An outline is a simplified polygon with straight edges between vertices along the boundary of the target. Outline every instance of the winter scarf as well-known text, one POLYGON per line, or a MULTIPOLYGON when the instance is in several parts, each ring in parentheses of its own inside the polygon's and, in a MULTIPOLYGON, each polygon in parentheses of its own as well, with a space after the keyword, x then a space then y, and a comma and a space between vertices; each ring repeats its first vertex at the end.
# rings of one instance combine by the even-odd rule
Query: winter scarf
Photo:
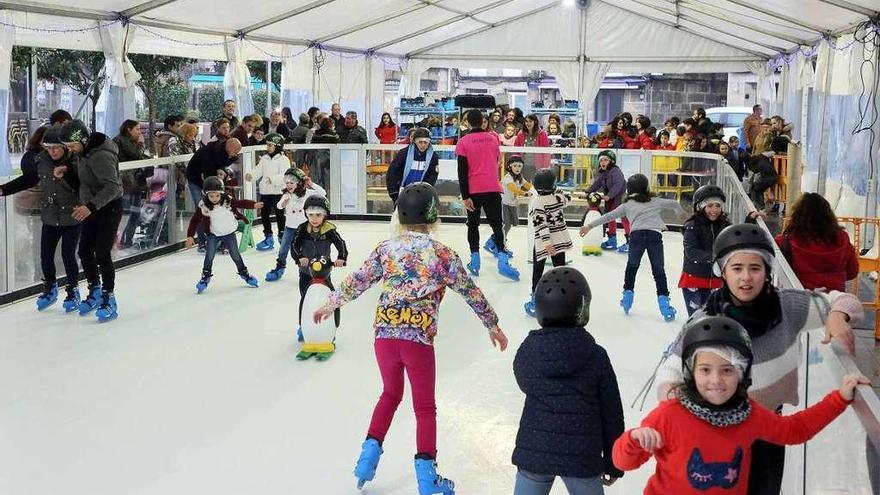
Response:
POLYGON ((722 315, 732 318, 741 324, 745 328, 752 339, 759 337, 779 324, 782 318, 782 309, 778 292, 771 286, 770 282, 766 282, 765 291, 758 296, 755 301, 747 306, 738 306, 734 304, 732 295, 726 285, 712 292, 704 306, 705 314, 710 315, 722 315))
MULTIPOLYGON (((415 160, 416 144, 411 144, 408 150, 406 160, 402 177, 401 184, 405 182, 411 170, 415 160)), ((425 174, 430 166, 431 161, 433 154, 433 147, 429 145, 429 146, 425 153, 425 166, 420 180, 423 179, 425 174)))
POLYGON ((692 414, 702 420, 716 427, 725 427, 734 426, 743 423, 749 416, 751 412, 751 403, 747 400, 740 400, 739 403, 732 407, 714 407, 701 404, 693 400, 686 392, 679 395, 679 402, 692 414))

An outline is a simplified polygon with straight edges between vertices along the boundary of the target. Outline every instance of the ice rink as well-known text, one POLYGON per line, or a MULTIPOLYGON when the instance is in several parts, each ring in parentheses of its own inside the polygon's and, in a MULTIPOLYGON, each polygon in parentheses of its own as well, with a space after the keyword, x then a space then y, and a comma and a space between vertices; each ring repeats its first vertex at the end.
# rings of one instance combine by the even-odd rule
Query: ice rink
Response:
MULTIPOLYGON (((265 272, 274 267, 276 252, 247 251, 243 258, 262 286, 249 289, 238 277, 228 256, 217 255, 210 289, 198 297, 193 287, 200 276, 202 257, 191 249, 119 271, 117 282, 120 319, 101 326, 91 317, 64 314, 59 303, 39 315, 31 298, 0 310, 0 493, 19 495, 76 494, 102 495, 235 494, 358 494, 352 472, 381 384, 373 353, 371 327, 378 291, 375 287, 343 310, 335 355, 328 362, 295 361, 298 294, 297 275, 290 270, 280 282, 263 283, 265 272)), ((523 275, 519 284, 500 277, 490 254, 483 252, 483 270, 476 280, 498 313, 511 345, 504 354, 493 348, 479 320, 457 294, 449 290, 440 311, 437 350, 438 472, 454 480, 459 494, 511 494, 515 476, 511 456, 524 397, 515 383, 511 365, 519 343, 536 324, 521 308, 529 293, 532 266, 524 261, 526 228, 512 230, 513 261, 523 275)), ((572 252, 573 265, 586 274, 593 292, 589 330, 609 353, 617 374, 629 429, 657 402, 652 391, 644 412, 629 407, 667 345, 687 317, 677 285, 682 259, 681 234, 664 234, 667 276, 679 319, 665 324, 657 309, 654 285, 646 255, 638 277, 633 315, 626 317, 618 306, 627 256, 615 252, 588 258, 572 252)), ((413 494, 416 490, 412 458, 415 452, 415 425, 408 389, 388 436, 376 479, 362 491, 371 494, 413 494)), ((341 281, 390 230, 387 223, 338 222, 350 251, 349 267, 334 270, 334 281, 341 281)), ((605 491, 609 494, 639 494, 653 467, 646 466, 605 491)), ((438 238, 466 257, 465 225, 442 225, 438 238)), ((551 493, 566 493, 560 481, 551 493)))

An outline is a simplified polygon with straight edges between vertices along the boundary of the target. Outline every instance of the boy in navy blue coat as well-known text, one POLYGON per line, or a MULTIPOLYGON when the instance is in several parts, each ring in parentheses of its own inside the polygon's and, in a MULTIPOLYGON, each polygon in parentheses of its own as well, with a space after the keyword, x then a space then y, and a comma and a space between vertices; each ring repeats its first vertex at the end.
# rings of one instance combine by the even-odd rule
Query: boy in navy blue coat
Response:
POLYGON ((581 272, 569 267, 557 267, 541 276, 535 294, 536 316, 541 328, 530 332, 518 350, 514 362, 514 373, 519 386, 526 396, 512 460, 518 469, 514 495, 549 494, 556 476, 560 476, 572 495, 602 495, 604 486, 609 486, 624 474, 612 464, 611 455, 614 442, 624 431, 624 418, 616 376, 607 353, 584 328, 589 319, 590 287, 581 272))

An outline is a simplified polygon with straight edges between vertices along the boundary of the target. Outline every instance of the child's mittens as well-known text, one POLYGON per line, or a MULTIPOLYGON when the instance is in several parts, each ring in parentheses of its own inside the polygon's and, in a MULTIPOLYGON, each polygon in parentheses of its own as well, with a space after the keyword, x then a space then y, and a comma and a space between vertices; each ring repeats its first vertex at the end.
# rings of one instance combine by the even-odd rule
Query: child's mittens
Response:
POLYGON ((644 450, 651 453, 663 447, 663 442, 660 433, 652 428, 648 427, 643 427, 631 430, 630 435, 633 441, 635 441, 644 450))

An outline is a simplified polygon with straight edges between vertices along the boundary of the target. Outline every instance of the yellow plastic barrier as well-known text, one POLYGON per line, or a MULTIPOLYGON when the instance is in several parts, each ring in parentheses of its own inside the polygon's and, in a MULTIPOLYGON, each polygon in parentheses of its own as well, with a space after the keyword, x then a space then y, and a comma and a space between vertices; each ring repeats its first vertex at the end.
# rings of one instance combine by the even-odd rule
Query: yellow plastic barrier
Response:
POLYGON ((694 182, 690 179, 686 179, 681 175, 682 161, 682 157, 666 156, 654 156, 652 160, 652 176, 653 180, 652 188, 653 192, 660 194, 665 193, 670 193, 675 195, 675 199, 680 201, 682 193, 690 193, 694 191, 694 182))
MULTIPOLYGON (((846 217, 837 217, 840 223, 853 225, 853 242, 855 246, 861 246, 862 227, 865 225, 873 225, 876 229, 880 229, 880 218, 846 217)), ((880 341, 880 277, 875 282, 875 300, 872 302, 863 302, 863 307, 875 310, 875 339, 880 341)), ((876 272, 880 273, 880 255, 873 257, 859 256, 859 272, 876 272)), ((852 292, 858 296, 860 292, 860 284, 857 278, 852 287, 852 292)))

